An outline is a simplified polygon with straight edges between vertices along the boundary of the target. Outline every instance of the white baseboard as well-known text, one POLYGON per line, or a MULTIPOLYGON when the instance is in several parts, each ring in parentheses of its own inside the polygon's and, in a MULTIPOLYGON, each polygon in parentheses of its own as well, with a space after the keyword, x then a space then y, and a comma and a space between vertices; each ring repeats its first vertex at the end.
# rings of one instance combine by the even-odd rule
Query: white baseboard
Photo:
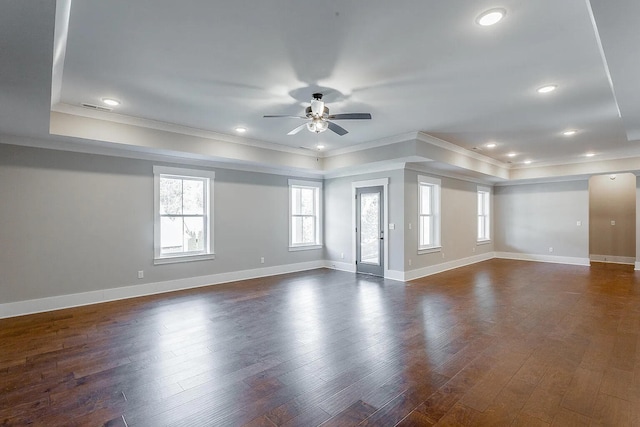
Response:
POLYGON ((634 270, 640 270, 640 262, 635 262, 635 266, 634 270))
POLYGON ((387 270, 385 273, 385 278, 387 279, 399 281, 404 282, 405 280, 405 273, 401 271, 395 270, 387 270))
POLYGON ((324 267, 347 272, 355 272, 356 270, 355 265, 350 263, 340 262, 328 260, 326 260, 324 267))
POLYGON ((591 261, 600 262, 620 264, 626 264, 635 265, 635 257, 616 256, 591 254, 590 259, 591 261))
POLYGON ((488 253, 471 256, 472 257, 463 258, 426 267, 407 271, 402 275, 404 276, 403 280, 408 281, 417 279, 457 268, 488 260, 494 258, 494 252, 488 252, 488 253))
POLYGON ((87 292, 22 301, 0 304, 0 319, 86 305, 162 293, 226 283, 236 281, 309 270, 325 267, 326 262, 323 260, 315 261, 224 273, 166 281, 87 292))
POLYGON ((495 252, 495 258, 528 261, 554 263, 585 266, 590 266, 590 262, 589 258, 574 257, 554 256, 538 254, 510 253, 511 252, 495 252))

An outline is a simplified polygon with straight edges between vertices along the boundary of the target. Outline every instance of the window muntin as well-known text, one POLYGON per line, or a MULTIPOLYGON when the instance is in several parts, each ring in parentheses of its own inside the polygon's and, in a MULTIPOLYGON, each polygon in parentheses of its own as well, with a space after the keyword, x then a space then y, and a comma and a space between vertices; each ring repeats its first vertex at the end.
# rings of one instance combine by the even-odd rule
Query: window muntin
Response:
POLYGON ((318 182, 310 181, 289 180, 290 196, 290 240, 289 244, 290 248, 315 248, 321 245, 321 192, 322 184, 318 182))
POLYGON ((435 249, 440 247, 440 195, 441 181, 435 178, 420 176, 418 177, 419 191, 419 200, 418 215, 419 219, 418 226, 418 249, 421 250, 435 249))
POLYGON ((199 259, 211 259, 213 254, 211 234, 211 203, 212 183, 215 176, 214 172, 155 166, 154 171, 155 200, 154 243, 154 257, 157 263, 199 259))
POLYGON ((479 242, 490 240, 490 192, 488 188, 478 187, 477 196, 477 239, 479 242))

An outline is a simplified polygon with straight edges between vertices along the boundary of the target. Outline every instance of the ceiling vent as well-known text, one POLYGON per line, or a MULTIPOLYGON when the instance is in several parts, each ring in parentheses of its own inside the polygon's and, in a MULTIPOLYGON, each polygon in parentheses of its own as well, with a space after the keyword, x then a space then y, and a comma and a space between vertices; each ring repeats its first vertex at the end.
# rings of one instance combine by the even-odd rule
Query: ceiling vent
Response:
POLYGON ((87 103, 82 103, 81 105, 86 108, 99 111, 107 112, 111 112, 112 110, 112 108, 105 107, 87 103))

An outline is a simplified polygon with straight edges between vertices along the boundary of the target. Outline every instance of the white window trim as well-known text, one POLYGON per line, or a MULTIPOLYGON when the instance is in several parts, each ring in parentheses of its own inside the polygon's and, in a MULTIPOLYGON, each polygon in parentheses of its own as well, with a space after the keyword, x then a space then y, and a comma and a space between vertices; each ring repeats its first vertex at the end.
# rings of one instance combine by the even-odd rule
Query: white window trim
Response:
POLYGON ((418 175, 418 208, 417 213, 418 219, 417 223, 418 243, 418 254, 425 254, 429 253, 440 252, 442 248, 441 243, 441 188, 442 184, 440 179, 428 176, 418 175), (428 245, 420 246, 420 241, 421 223, 420 219, 421 199, 421 184, 433 185, 433 193, 432 191, 433 203, 432 209, 433 215, 433 230, 434 240, 432 245, 428 245))
POLYGON ((213 241, 213 200, 215 172, 206 170, 180 168, 154 165, 153 169, 154 179, 154 265, 188 262, 215 259, 215 255, 213 241), (192 254, 178 254, 162 255, 160 244, 160 214, 159 210, 160 198, 159 194, 160 180, 160 175, 174 175, 180 177, 209 178, 209 191, 207 203, 205 207, 205 212, 208 212, 207 219, 207 246, 204 253, 192 254))
POLYGON ((323 183, 319 181, 312 181, 293 179, 288 179, 288 189, 289 197, 288 208, 289 245, 289 252, 323 249, 323 245, 322 241, 323 235, 323 183), (309 244, 293 244, 292 241, 292 190, 293 187, 308 187, 317 189, 317 217, 316 242, 309 244))
MULTIPOLYGON (((491 188, 482 186, 477 186, 477 193, 483 192, 488 194, 488 204, 487 208, 488 212, 487 216, 488 218, 488 222, 487 226, 488 232, 488 238, 477 238, 477 245, 487 244, 491 242, 491 202, 491 188)), ((476 237, 478 234, 476 229, 476 231, 476 237)), ((477 213, 477 206, 476 211, 477 213)), ((477 201, 477 195, 476 198, 477 201)), ((476 225, 477 228, 477 222, 476 225)))

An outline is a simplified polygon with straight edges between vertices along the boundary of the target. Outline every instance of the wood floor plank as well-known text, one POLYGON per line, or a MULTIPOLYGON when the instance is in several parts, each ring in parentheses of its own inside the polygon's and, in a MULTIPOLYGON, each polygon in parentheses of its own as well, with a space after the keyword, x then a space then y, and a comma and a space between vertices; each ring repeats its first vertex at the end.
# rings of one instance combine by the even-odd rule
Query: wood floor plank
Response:
POLYGON ((325 269, 315 270, 0 320, 0 425, 96 426, 149 425, 246 425, 250 426, 387 425, 627 425, 640 422, 640 278, 630 266, 594 263, 592 267, 559 265, 495 259, 405 283, 325 269))

